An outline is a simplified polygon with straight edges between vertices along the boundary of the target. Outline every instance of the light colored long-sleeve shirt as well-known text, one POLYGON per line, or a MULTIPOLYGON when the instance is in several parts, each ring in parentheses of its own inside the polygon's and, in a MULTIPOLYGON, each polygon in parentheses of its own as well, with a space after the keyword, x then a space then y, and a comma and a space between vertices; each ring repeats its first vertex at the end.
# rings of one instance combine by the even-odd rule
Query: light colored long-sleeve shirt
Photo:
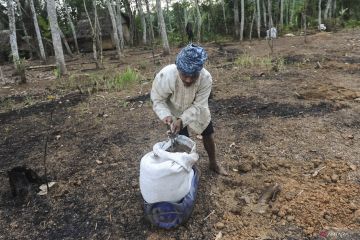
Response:
POLYGON ((210 123, 211 117, 208 105, 208 99, 211 91, 212 83, 212 78, 209 72, 203 68, 200 73, 199 77, 193 85, 186 87, 180 78, 179 73, 175 64, 171 64, 163 68, 156 76, 153 82, 151 93, 151 99, 153 103, 153 109, 157 115, 162 120, 169 115, 177 118, 181 118, 183 126, 188 126, 194 130, 198 134, 202 133, 210 123))

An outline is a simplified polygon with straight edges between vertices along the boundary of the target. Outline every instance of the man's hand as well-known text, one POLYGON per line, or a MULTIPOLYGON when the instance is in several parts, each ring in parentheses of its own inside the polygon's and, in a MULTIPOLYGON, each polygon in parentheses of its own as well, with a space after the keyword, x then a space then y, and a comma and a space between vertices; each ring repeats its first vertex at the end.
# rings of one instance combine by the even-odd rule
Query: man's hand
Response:
POLYGON ((170 126, 172 124, 173 120, 172 116, 168 116, 166 117, 162 120, 165 124, 170 126))
POLYGON ((177 133, 175 134, 179 133, 182 128, 183 128, 182 123, 182 121, 179 117, 172 125, 172 129, 171 129, 173 133, 177 133))

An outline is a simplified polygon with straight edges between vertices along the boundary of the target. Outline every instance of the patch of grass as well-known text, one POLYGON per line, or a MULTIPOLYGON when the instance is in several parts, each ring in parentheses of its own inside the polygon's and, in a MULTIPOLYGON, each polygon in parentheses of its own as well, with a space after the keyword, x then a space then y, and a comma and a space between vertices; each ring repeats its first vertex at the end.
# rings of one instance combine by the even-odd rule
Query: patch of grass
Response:
POLYGON ((19 77, 20 75, 20 82, 22 83, 26 83, 25 68, 25 60, 22 58, 18 59, 15 63, 16 67, 16 73, 19 77))
POLYGON ((272 65, 272 61, 271 57, 267 56, 263 57, 257 57, 246 54, 245 54, 243 55, 242 55, 235 60, 235 64, 241 67, 263 67, 267 69, 270 69, 272 65))
POLYGON ((5 109, 5 111, 7 111, 11 110, 11 111, 15 109, 15 101, 12 99, 8 99, 4 100, 2 103, 1 101, 0 107, 5 109))
POLYGON ((78 90, 83 93, 92 94, 99 91, 109 91, 113 90, 117 91, 125 89, 131 86, 132 84, 137 83, 142 79, 141 75, 135 70, 129 67, 125 71, 121 72, 114 72, 113 70, 104 72, 89 73, 85 74, 76 75, 72 75, 67 79, 60 79, 58 87, 65 90, 72 90, 70 91, 78 90))
POLYGON ((272 70, 277 71, 275 72, 280 72, 285 70, 285 61, 283 57, 277 57, 272 60, 272 70))
POLYGON ((115 76, 107 82, 108 89, 117 89, 115 90, 123 89, 140 80, 140 77, 138 73, 134 70, 128 67, 125 72, 115 74, 115 76))
POLYGON ((30 106, 34 104, 34 99, 30 96, 26 96, 24 101, 24 105, 26 106, 30 106))

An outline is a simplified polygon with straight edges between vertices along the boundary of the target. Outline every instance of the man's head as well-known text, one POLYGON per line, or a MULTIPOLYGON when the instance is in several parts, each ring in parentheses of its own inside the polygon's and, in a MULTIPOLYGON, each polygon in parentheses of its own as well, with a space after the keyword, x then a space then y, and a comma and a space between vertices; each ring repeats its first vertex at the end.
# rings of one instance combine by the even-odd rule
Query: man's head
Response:
POLYGON ((191 86, 199 77, 200 73, 207 58, 207 54, 204 49, 200 47, 193 44, 190 44, 183 48, 177 56, 176 61, 177 68, 179 72, 179 75, 185 86, 191 86))

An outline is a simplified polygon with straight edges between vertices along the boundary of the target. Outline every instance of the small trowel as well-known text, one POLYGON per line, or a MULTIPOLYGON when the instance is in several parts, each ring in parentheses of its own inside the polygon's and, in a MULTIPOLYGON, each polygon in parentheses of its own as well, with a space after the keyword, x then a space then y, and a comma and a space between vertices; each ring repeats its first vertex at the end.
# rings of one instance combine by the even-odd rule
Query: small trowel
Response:
POLYGON ((177 140, 175 140, 178 135, 176 132, 175 134, 173 122, 172 124, 168 125, 168 129, 169 129, 167 132, 168 135, 171 141, 171 144, 170 149, 174 150, 172 149, 174 149, 175 141, 177 140))

